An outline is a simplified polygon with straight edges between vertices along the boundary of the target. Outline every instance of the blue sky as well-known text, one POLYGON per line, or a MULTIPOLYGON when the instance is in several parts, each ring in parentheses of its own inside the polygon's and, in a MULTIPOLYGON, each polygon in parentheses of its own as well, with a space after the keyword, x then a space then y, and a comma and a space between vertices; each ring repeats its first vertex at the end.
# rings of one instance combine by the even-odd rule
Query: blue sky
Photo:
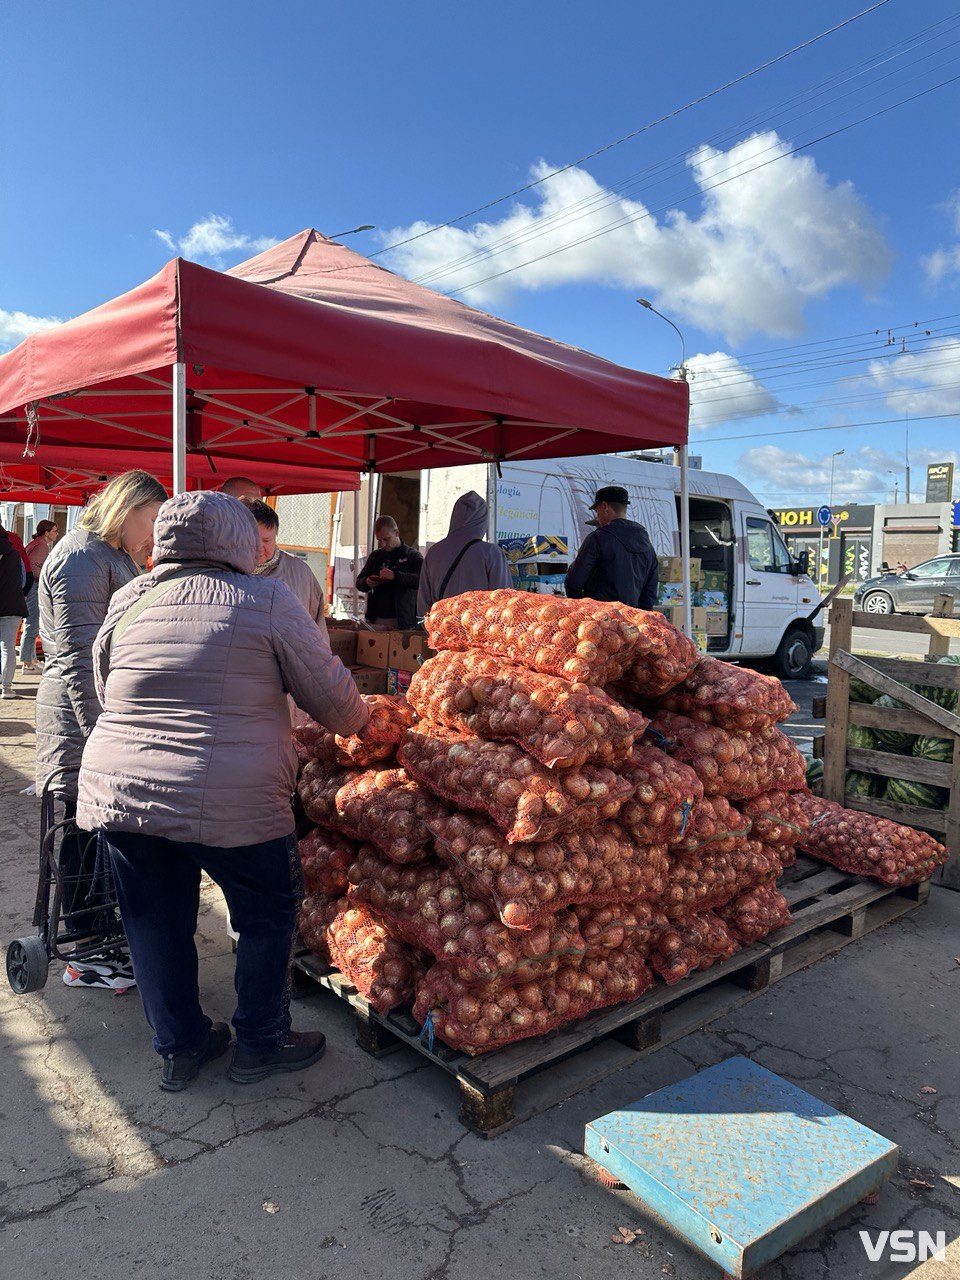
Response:
POLYGON ((457 217, 639 129, 639 135, 476 215, 410 242, 380 259, 395 269, 530 327, 636 367, 664 373, 680 356, 675 333, 633 301, 647 296, 682 328, 692 371, 697 428, 691 441, 707 467, 737 473, 771 505, 823 501, 835 449, 837 502, 887 500, 902 476, 906 423, 916 492, 926 462, 957 457, 957 417, 960 400, 960 79, 960 51, 960 13, 942 0, 892 0, 810 47, 650 129, 643 127, 859 12, 872 0, 811 0, 801 7, 749 0, 689 0, 684 6, 532 0, 483 6, 216 2, 155 6, 10 0, 2 18, 0 268, 0 348, 51 318, 75 315, 152 275, 175 250, 212 265, 228 265, 311 224, 330 234, 366 222, 378 229, 352 238, 352 247, 369 253, 457 217))

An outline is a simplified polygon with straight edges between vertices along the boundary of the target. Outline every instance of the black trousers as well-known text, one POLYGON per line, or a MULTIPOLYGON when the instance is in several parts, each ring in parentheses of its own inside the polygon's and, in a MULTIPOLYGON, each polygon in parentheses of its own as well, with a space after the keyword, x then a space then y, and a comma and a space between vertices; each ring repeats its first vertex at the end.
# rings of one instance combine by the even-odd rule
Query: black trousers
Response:
POLYGON ((204 1045, 211 1023, 200 1006, 196 936, 201 870, 206 871, 224 892, 233 927, 238 933, 235 982, 237 1001, 233 1022, 239 1047, 260 1052, 278 1047, 289 1030, 289 971, 293 937, 302 894, 302 879, 295 835, 247 846, 220 848, 125 832, 105 832, 138 989, 158 1054, 192 1052, 204 1045))

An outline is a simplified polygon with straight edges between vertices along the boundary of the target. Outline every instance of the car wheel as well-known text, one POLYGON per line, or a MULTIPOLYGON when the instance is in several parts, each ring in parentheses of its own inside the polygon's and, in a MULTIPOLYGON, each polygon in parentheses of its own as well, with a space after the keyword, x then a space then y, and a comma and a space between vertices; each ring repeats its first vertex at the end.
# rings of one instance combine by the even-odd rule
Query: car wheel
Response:
POLYGON ((871 591, 864 596, 861 608, 866 612, 881 615, 888 615, 894 613, 894 604, 891 596, 886 591, 871 591))
POLYGON ((779 645, 773 660, 774 667, 783 679, 803 679, 810 675, 813 655, 811 637, 802 629, 793 629, 786 632, 779 645))

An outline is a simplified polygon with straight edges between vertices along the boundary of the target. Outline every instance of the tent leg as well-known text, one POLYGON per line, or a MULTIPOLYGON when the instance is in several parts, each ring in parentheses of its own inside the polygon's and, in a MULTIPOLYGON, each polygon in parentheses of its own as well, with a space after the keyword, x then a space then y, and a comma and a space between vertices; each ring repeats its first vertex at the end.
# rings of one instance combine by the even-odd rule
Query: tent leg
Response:
POLYGON ((688 589, 684 592, 683 611, 683 631, 688 637, 692 637, 692 594, 689 579, 689 570, 691 550, 690 539, 690 517, 688 475, 687 445, 680 446, 680 518, 681 556, 684 577, 688 589))
POLYGON ((186 369, 184 361, 173 364, 172 391, 172 437, 173 449, 172 470, 174 495, 186 492, 186 424, 187 420, 186 401, 186 369))
POLYGON ((378 478, 376 472, 370 471, 367 478, 368 486, 368 526, 367 555, 371 555, 375 544, 375 529, 377 498, 377 486, 378 478))
POLYGON ((493 545, 497 545, 497 519, 498 483, 497 464, 489 463, 487 469, 486 495, 488 508, 488 526, 487 533, 488 541, 493 545))
POLYGON ((353 490, 353 552, 352 571, 353 593, 353 618, 359 621, 360 611, 359 590, 357 586, 357 581, 359 574, 359 529, 360 509, 359 490, 353 490))

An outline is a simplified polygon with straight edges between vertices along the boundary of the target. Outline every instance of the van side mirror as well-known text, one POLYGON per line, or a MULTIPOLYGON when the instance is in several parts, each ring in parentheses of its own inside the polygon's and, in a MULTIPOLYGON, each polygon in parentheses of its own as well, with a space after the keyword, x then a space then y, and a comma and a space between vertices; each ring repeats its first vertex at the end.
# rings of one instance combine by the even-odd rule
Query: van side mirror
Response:
POLYGON ((800 576, 807 575, 809 571, 810 554, 809 550, 802 550, 799 554, 795 562, 795 567, 794 572, 800 576))

